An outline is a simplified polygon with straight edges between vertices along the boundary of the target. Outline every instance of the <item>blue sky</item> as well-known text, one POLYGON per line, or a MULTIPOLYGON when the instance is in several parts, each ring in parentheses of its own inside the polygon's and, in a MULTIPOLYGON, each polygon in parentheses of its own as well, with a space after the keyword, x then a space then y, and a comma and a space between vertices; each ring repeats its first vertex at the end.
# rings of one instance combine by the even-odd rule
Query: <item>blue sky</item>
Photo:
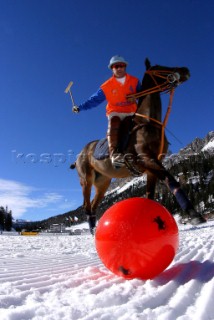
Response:
MULTIPOLYGON (((0 103, 1 107, 0 160, 0 205, 8 206, 14 217, 32 220, 39 220, 74 209, 82 204, 81 190, 76 172, 69 170, 69 165, 87 142, 104 137, 106 132, 105 103, 94 109, 76 114, 71 113, 71 100, 64 92, 68 82, 73 81, 72 91, 77 105, 82 102, 98 89, 103 82, 112 75, 107 66, 111 57, 116 54, 122 55, 129 63, 127 71, 141 80, 145 70, 144 61, 147 56, 152 63, 169 66, 185 66, 190 69, 191 78, 176 90, 173 105, 168 124, 168 128, 180 142, 168 133, 172 152, 176 152, 197 137, 203 138, 209 131, 213 130, 214 104, 213 76, 214 66, 214 3, 200 0, 183 0, 179 1, 165 0, 136 0, 92 1, 74 0, 0 0, 0 103)), ((163 112, 166 108, 167 99, 163 98, 163 112)))

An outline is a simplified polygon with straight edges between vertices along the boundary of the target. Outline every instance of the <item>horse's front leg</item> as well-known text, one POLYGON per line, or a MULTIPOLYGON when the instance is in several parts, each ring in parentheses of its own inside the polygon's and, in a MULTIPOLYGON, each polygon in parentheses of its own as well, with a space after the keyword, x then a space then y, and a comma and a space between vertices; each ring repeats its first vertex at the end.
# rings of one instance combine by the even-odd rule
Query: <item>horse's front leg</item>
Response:
POLYGON ((179 183, 179 182, 176 181, 173 176, 171 176, 169 172, 166 171, 166 175, 164 181, 164 182, 168 188, 174 195, 177 201, 180 206, 187 214, 192 225, 195 225, 206 222, 207 221, 202 214, 198 213, 194 208, 192 204, 188 198, 185 193, 182 189, 179 183))
POLYGON ((153 200, 155 197, 155 189, 157 180, 157 176, 151 173, 152 172, 147 172, 147 176, 146 193, 146 197, 149 199, 153 200))
POLYGON ((177 201, 180 206, 186 213, 189 217, 192 225, 195 225, 206 222, 206 220, 203 216, 203 215, 197 212, 196 211, 188 198, 185 193, 181 188, 180 184, 175 179, 164 167, 159 161, 155 159, 151 159, 147 157, 142 157, 138 163, 139 164, 143 166, 143 168, 149 171, 154 175, 160 180, 163 181, 168 188, 174 195, 177 201))
MULTIPOLYGON (((192 225, 197 225, 201 223, 203 223, 207 221, 202 214, 198 213, 194 208, 193 205, 188 198, 185 193, 182 189, 180 185, 170 173, 166 170, 164 172, 164 178, 161 179, 166 185, 171 192, 172 192, 181 208, 184 210, 189 217, 189 220, 192 225)), ((162 172, 161 175, 162 177, 162 172)))

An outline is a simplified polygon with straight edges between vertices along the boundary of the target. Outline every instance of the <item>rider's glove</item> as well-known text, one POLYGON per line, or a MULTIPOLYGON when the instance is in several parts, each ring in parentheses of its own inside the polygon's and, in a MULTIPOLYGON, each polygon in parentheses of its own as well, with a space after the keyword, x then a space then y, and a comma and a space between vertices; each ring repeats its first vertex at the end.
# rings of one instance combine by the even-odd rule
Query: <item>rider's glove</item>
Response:
POLYGON ((80 111, 79 107, 78 106, 74 106, 72 109, 73 112, 75 113, 79 113, 80 111))

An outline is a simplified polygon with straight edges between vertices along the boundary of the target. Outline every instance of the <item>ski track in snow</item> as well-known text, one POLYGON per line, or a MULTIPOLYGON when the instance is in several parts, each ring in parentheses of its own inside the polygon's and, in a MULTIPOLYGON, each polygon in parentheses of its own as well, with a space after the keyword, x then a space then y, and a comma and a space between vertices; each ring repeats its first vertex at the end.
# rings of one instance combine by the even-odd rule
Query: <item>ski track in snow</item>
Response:
POLYGON ((162 273, 152 280, 143 281, 138 279, 128 280, 118 277, 105 268, 97 255, 94 244, 94 239, 89 235, 72 236, 54 235, 45 236, 41 235, 32 237, 5 235, 0 235, 0 320, 61 320, 65 319, 72 320, 170 320, 214 320, 214 238, 213 234, 214 228, 214 221, 210 222, 203 226, 198 227, 184 226, 179 226, 179 249, 171 265, 162 273))

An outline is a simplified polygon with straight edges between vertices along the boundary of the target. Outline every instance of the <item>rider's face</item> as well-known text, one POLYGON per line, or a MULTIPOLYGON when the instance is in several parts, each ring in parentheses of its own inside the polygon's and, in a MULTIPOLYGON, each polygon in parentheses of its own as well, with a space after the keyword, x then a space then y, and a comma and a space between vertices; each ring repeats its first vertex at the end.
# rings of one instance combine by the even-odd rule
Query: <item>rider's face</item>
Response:
POLYGON ((117 78, 121 78, 125 76, 126 72, 126 64, 120 63, 118 63, 114 65, 113 64, 112 69, 113 75, 117 78))

